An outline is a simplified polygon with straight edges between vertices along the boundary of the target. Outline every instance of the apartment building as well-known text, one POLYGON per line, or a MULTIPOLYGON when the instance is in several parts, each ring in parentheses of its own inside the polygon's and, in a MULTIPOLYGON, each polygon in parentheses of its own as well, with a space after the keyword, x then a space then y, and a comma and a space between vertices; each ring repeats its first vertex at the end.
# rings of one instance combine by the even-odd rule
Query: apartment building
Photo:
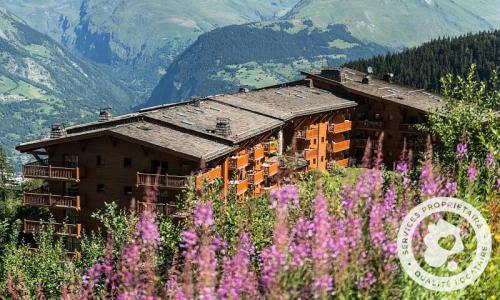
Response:
MULTIPOLYGON (((60 124, 54 124, 49 138, 23 143, 17 147, 18 151, 33 155, 33 162, 23 165, 23 177, 42 179, 47 183, 41 189, 24 193, 24 205, 49 207, 55 219, 55 233, 65 237, 70 245, 77 244, 83 230, 95 229, 98 225, 90 214, 103 207, 106 201, 115 201, 122 207, 130 207, 132 198, 139 199, 138 206, 146 205, 142 200, 147 187, 155 186, 159 188, 157 211, 178 216, 174 200, 191 182, 198 188, 205 182, 221 179, 225 193, 233 192, 242 199, 247 195, 260 195, 278 187, 280 170, 290 163, 295 168, 306 170, 325 170, 337 164, 347 166, 349 162, 351 119, 356 103, 324 89, 314 87, 312 80, 302 80, 280 86, 251 91, 243 90, 238 93, 212 96, 174 104, 148 108, 127 115, 113 116, 109 109, 102 109, 95 122, 65 128, 60 124)), ((24 220, 24 231, 28 234, 41 230, 45 221, 33 220, 24 220)))
POLYGON ((381 80, 369 74, 346 68, 331 68, 321 70, 301 72, 306 78, 312 80, 314 87, 330 91, 339 97, 353 101, 358 104, 352 117, 353 127, 351 135, 351 153, 352 163, 359 163, 365 150, 368 138, 375 142, 384 131, 383 152, 384 161, 389 167, 398 160, 403 149, 403 145, 406 141, 406 148, 415 152, 424 149, 426 137, 415 125, 425 123, 430 112, 440 107, 443 103, 441 96, 424 90, 392 83, 393 74, 386 74, 381 80))

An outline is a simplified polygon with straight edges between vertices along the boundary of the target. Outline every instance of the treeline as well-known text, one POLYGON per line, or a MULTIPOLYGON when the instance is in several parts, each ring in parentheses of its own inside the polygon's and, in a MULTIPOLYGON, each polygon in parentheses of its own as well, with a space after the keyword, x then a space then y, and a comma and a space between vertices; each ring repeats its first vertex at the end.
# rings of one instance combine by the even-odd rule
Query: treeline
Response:
POLYGON ((262 63, 267 62, 290 64, 295 60, 305 59, 314 60, 321 58, 331 65, 340 65, 351 59, 356 59, 386 53, 389 49, 373 43, 365 43, 352 36, 344 25, 330 25, 326 30, 320 30, 313 27, 310 21, 303 21, 304 28, 295 32, 291 30, 295 25, 289 22, 273 23, 260 27, 256 24, 234 25, 216 29, 203 35, 172 63, 145 106, 155 105, 175 101, 195 95, 199 96, 233 91, 237 88, 236 83, 232 86, 225 81, 215 80, 211 76, 231 65, 239 65, 250 62, 262 63), (330 43, 334 41, 341 41, 350 45, 350 47, 337 47, 330 43))
POLYGON ((440 79, 450 73, 458 75, 466 75, 470 69, 471 64, 477 64, 477 74, 482 81, 490 78, 492 73, 500 64, 500 30, 491 32, 482 32, 475 34, 469 34, 453 38, 440 38, 416 47, 397 53, 391 53, 384 56, 377 56, 370 59, 361 59, 347 63, 345 66, 364 71, 370 66, 374 68, 374 72, 379 75, 389 72, 394 73, 396 82, 436 91, 441 90, 440 79))

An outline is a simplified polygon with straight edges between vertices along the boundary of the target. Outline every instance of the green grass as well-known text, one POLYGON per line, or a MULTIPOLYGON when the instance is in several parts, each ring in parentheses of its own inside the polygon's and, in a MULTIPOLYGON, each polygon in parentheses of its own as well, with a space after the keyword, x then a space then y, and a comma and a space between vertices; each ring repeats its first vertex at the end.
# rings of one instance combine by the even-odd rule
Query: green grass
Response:
POLYGON ((9 78, 4 76, 0 76, 0 94, 8 93, 17 87, 17 83, 15 82, 9 78))

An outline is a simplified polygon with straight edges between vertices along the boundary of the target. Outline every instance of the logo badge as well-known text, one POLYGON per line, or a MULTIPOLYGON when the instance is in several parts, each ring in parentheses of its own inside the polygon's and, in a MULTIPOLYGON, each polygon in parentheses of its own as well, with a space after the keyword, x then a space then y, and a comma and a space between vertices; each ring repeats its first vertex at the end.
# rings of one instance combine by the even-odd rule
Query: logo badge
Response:
POLYGON ((437 197, 428 200, 413 208, 405 217, 399 231, 397 240, 399 260, 404 270, 414 281, 430 290, 447 292, 462 289, 471 284, 481 275, 488 263, 491 253, 491 234, 485 218, 472 205, 459 199, 447 197, 437 197), (442 218, 443 215, 458 221, 457 224, 465 220, 475 235, 475 246, 467 252, 464 243, 464 234, 459 226, 442 218), (431 217, 433 221, 428 224, 428 231, 421 240, 416 239, 416 233, 422 223, 427 217, 431 217), (423 254, 420 264, 415 257, 415 248, 423 247, 423 254))

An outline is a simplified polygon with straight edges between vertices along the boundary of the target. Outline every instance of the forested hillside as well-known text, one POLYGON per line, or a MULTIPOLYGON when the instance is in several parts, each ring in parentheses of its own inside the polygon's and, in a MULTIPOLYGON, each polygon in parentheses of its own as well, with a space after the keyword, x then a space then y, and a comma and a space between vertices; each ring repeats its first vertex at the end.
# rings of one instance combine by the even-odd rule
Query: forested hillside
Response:
POLYGON ((395 73, 395 81, 405 84, 427 89, 439 91, 440 87, 440 78, 450 73, 460 75, 465 75, 470 69, 471 64, 476 64, 479 77, 484 80, 489 78, 493 70, 500 66, 500 30, 490 32, 484 32, 476 34, 469 34, 454 38, 443 38, 437 39, 414 48, 408 49, 399 53, 394 53, 383 56, 379 56, 369 59, 363 59, 347 63, 345 66, 360 70, 366 70, 368 66, 372 66, 375 73, 381 75, 385 73, 395 73))
POLYGON ((95 117, 100 107, 110 106, 118 113, 126 112, 133 106, 134 102, 127 89, 116 80, 96 66, 76 57, 62 47, 47 36, 31 28, 21 20, 5 11, 0 9, 0 121, 0 144, 6 149, 10 156, 14 155, 14 146, 19 142, 38 138, 45 135, 52 121, 79 122, 95 117))
POLYGON ((224 27, 203 35, 181 55, 173 62, 145 105, 147 106, 173 102, 192 96, 199 96, 236 91, 240 86, 259 87, 275 84, 286 81, 292 80, 298 76, 300 70, 319 67, 326 65, 339 65, 349 60, 364 57, 370 57, 377 54, 386 53, 389 49, 373 43, 367 43, 353 37, 346 29, 345 25, 331 25, 323 30, 317 29, 311 21, 284 21, 283 22, 257 23, 224 27))

